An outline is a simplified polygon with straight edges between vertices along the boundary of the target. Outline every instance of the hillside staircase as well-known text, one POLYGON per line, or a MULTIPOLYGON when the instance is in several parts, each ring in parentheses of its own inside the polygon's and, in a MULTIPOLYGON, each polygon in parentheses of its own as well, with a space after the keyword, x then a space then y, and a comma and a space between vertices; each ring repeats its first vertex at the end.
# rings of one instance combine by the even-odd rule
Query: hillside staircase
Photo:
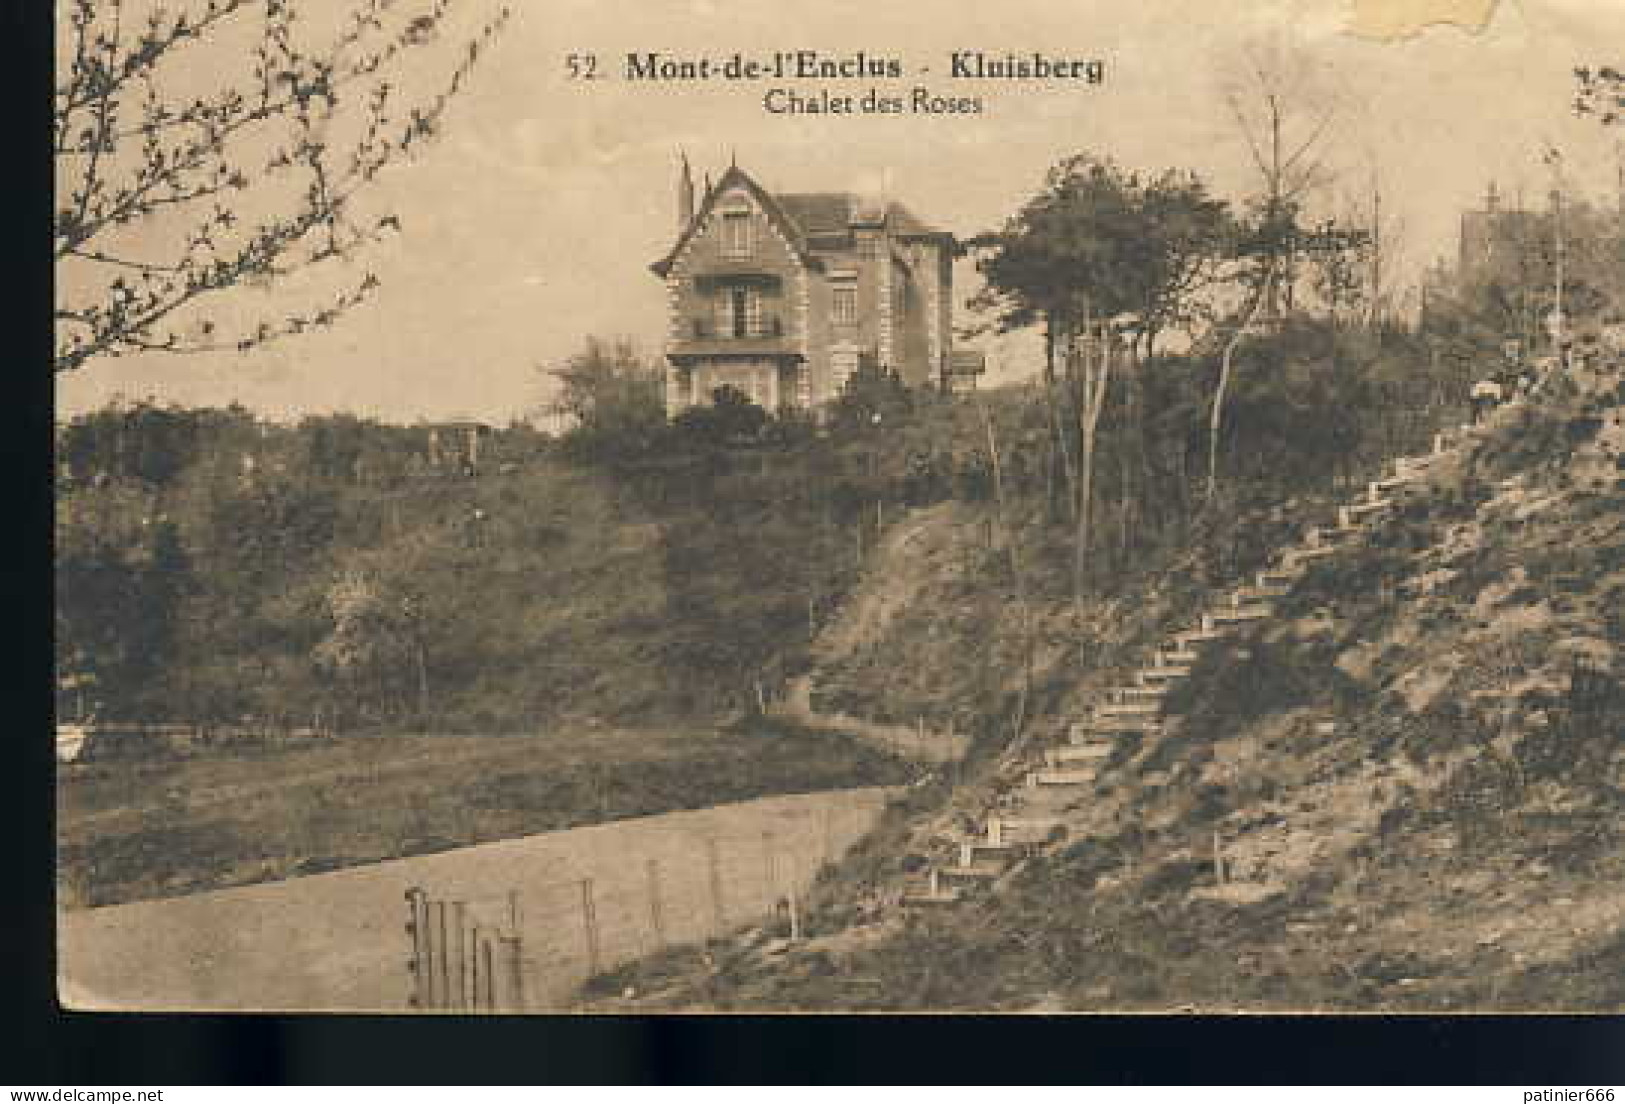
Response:
POLYGON ((1203 613, 1195 625, 1172 633, 1154 649, 1128 682, 1106 692, 1089 713, 1070 721, 1065 742, 1042 750, 1042 760, 1029 761, 1019 781, 996 795, 996 812, 976 832, 945 835, 934 841, 933 851, 952 856, 911 877, 904 886, 900 904, 909 909, 935 909, 951 906, 998 883, 1026 857, 1066 837, 1071 811, 1096 790, 1131 738, 1138 742, 1161 734, 1165 726, 1164 699, 1177 682, 1188 677, 1204 651, 1216 643, 1253 630, 1273 617, 1276 603, 1289 594, 1315 561, 1339 554, 1381 521, 1394 504, 1393 492, 1425 476, 1434 463, 1460 449, 1478 427, 1466 425, 1436 434, 1429 454, 1390 460, 1382 477, 1370 482, 1360 499, 1337 508, 1335 524, 1308 528, 1300 542, 1278 550, 1270 566, 1203 613))

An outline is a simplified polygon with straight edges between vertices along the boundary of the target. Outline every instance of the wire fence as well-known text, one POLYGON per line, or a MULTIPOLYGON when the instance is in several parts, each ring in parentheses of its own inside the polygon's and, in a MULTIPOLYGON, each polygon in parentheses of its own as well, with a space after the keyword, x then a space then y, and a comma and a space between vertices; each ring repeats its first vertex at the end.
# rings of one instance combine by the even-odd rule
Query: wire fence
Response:
POLYGON ((804 897, 821 869, 835 862, 871 827, 884 805, 874 802, 829 805, 777 823, 774 829, 740 836, 676 831, 653 852, 598 866, 586 876, 539 885, 520 885, 503 894, 451 899, 416 886, 407 892, 408 1006, 431 1011, 526 1011, 560 1006, 590 977, 668 947, 696 943, 749 925, 768 924, 785 938, 799 939, 804 897))

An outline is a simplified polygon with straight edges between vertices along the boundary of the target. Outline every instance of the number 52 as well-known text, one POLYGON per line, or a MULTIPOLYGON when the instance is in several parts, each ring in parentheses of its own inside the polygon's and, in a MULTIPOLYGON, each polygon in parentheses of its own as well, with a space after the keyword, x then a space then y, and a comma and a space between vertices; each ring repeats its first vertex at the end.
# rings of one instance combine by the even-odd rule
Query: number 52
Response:
POLYGON ((596 72, 596 55, 591 53, 583 54, 567 53, 565 61, 568 79, 576 80, 590 80, 597 79, 596 72))

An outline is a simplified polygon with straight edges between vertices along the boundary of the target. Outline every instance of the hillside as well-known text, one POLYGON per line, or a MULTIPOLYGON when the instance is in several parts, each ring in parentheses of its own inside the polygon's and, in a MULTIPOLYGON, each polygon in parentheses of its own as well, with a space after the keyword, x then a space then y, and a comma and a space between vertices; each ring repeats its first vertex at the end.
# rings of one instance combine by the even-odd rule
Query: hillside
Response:
MULTIPOLYGON (((1038 681, 1050 692, 1025 754, 975 770, 967 785, 917 792, 846 869, 828 882, 808 940, 791 950, 751 933, 700 960, 675 954, 610 979, 587 995, 596 1007, 1113 1010, 1132 1009, 1268 1010, 1621 1009, 1625 998, 1625 848, 1621 836, 1625 714, 1619 646, 1625 635, 1625 396, 1616 365, 1555 380, 1530 404, 1512 407, 1393 492, 1393 508, 1336 554, 1317 559, 1279 598, 1268 618, 1208 646, 1166 699, 1161 730, 1117 741, 1096 777, 1058 808, 1066 834, 952 906, 902 911, 885 902, 942 852, 934 840, 972 830, 1100 688, 1144 659, 1147 642, 1187 622, 1203 587, 1231 580, 1190 572, 1122 593, 1064 664, 1059 607, 1038 681)), ((866 582, 846 636, 828 636, 815 684, 846 701, 908 712, 929 696, 939 660, 966 671, 1007 637, 1010 614, 988 616, 1005 597, 962 577, 966 598, 946 612, 939 592, 888 605, 866 582), (882 692, 871 661, 888 639, 917 645, 917 667, 896 675, 894 696, 882 692)), ((944 507, 906 547, 942 567, 985 555, 986 530, 944 507)))

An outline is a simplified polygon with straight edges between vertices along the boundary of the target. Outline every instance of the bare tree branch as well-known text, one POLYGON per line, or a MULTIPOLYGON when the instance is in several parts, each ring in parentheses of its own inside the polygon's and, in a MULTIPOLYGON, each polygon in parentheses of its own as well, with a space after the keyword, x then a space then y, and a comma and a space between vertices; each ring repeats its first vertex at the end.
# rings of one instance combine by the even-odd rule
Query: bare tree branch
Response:
POLYGON ((129 0, 76 0, 64 29, 66 70, 57 86, 55 117, 57 175, 65 182, 53 232, 57 262, 75 267, 61 287, 54 371, 69 371, 105 354, 235 350, 328 324, 365 298, 377 284, 367 273, 308 309, 287 311, 229 339, 195 309, 200 302, 246 284, 271 282, 330 262, 351 260, 400 221, 389 213, 362 215, 358 203, 384 168, 408 159, 439 129, 444 113, 510 15, 503 7, 464 41, 437 92, 403 101, 397 74, 409 55, 426 57, 459 0, 423 0, 413 11, 401 0, 359 0, 324 38, 301 30, 295 0, 212 0, 180 10, 156 0, 142 30, 130 32, 129 0), (245 75, 201 96, 162 92, 178 64, 192 77, 194 48, 209 54, 209 69, 245 75), (257 8, 257 29, 241 24, 257 8), (221 64, 238 50, 238 64, 221 64))

